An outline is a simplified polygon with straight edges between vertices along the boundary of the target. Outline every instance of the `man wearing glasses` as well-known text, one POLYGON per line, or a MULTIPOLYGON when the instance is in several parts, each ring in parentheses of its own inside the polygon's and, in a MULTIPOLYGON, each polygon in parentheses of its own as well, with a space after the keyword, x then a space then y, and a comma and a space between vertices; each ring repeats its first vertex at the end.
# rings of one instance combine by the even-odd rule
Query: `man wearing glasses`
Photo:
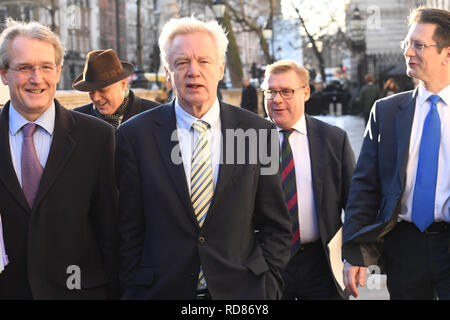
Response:
POLYGON ((350 294, 358 296, 357 284, 364 285, 367 266, 383 263, 387 274, 387 286, 391 299, 450 299, 450 105, 450 11, 420 7, 412 12, 409 18, 409 31, 401 46, 406 62, 408 76, 419 79, 419 85, 415 90, 394 95, 376 102, 372 109, 363 144, 351 185, 343 230, 344 282, 350 294))
POLYGON ((327 244, 342 226, 341 213, 345 205, 355 162, 355 158, 345 131, 304 114, 305 103, 310 97, 308 71, 291 60, 281 60, 267 67, 263 84, 266 109, 269 116, 278 128, 280 136, 282 171, 282 183, 286 202, 291 216, 293 236, 291 247, 291 257, 283 275, 285 282, 283 299, 338 299, 346 296, 337 285, 331 272, 327 244))
POLYGON ((5 105, 0 114, 0 213, 2 221, 5 249, 9 262, 0 276, 0 299, 101 299, 118 297, 117 264, 117 234, 116 230, 117 196, 114 180, 114 128, 103 121, 77 112, 67 110, 54 98, 63 62, 64 49, 59 39, 46 27, 36 22, 23 24, 8 19, 6 27, 0 36, 0 72, 2 83, 8 85, 11 99, 5 105))

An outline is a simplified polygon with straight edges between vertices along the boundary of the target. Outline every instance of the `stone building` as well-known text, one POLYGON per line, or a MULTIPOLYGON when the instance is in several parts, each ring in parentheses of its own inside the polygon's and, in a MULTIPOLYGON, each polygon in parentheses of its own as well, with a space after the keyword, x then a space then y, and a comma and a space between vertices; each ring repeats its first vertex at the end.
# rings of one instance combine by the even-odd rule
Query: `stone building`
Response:
POLYGON ((394 78, 399 82, 401 89, 411 89, 412 83, 406 75, 406 67, 404 57, 399 45, 400 41, 406 36, 408 29, 407 17, 412 9, 421 4, 426 4, 426 1, 403 0, 379 0, 375 2, 366 0, 346 0, 347 34, 351 34, 350 21, 353 13, 356 8, 360 11, 364 29, 364 35, 365 47, 362 52, 353 52, 351 63, 352 78, 361 82, 362 76, 366 73, 372 73, 381 87, 388 78, 394 78))

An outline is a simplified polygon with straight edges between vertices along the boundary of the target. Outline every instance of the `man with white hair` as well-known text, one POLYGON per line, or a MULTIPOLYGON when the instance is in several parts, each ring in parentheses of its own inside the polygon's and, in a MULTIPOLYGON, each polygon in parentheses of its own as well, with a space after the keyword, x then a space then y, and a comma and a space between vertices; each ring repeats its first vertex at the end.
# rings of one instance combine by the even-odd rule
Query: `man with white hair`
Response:
POLYGON ((117 131, 117 174, 120 193, 120 273, 123 299, 276 299, 281 297, 282 287, 281 271, 289 259, 290 220, 284 200, 279 171, 279 149, 277 136, 272 150, 270 143, 277 132, 269 122, 253 114, 221 102, 217 98, 217 87, 224 74, 227 39, 223 29, 215 22, 204 23, 194 18, 171 19, 164 27, 159 41, 164 68, 176 96, 174 101, 137 116, 123 124, 117 131), (267 140, 259 139, 234 146, 236 135, 228 134, 236 130, 242 132, 265 132, 267 140), (252 146, 271 155, 272 163, 263 162, 252 146), (276 171, 262 173, 271 165, 276 165, 276 171))

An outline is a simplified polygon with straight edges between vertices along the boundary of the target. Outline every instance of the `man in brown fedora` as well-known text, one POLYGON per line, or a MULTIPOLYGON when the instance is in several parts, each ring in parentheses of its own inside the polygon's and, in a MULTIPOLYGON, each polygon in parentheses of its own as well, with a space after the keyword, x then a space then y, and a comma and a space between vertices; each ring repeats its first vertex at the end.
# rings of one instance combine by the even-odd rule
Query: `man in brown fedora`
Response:
POLYGON ((76 78, 73 83, 73 88, 82 91, 88 92, 92 103, 75 108, 74 110, 97 117, 106 121, 116 128, 123 122, 135 115, 160 104, 156 102, 140 98, 127 88, 127 77, 133 73, 134 67, 131 63, 124 61, 120 61, 117 55, 111 48, 107 50, 95 50, 88 53, 83 73, 76 78))

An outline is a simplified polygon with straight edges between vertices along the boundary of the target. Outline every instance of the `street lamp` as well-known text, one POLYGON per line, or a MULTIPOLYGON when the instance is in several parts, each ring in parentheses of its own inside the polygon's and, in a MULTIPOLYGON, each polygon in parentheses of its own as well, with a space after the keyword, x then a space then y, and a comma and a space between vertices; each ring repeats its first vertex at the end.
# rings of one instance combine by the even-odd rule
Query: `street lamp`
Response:
POLYGON ((225 13, 226 5, 225 1, 221 0, 215 0, 212 5, 213 10, 214 14, 217 19, 223 19, 225 13))
POLYGON ((273 20, 269 19, 265 27, 262 32, 263 32, 263 36, 266 41, 270 41, 272 39, 273 33, 272 21, 273 20))
POLYGON ((352 12, 352 14, 350 22, 350 27, 351 37, 354 42, 359 43, 364 41, 365 39, 365 29, 364 22, 361 16, 361 13, 357 6, 356 6, 352 12))
POLYGON ((366 55, 365 26, 365 22, 361 16, 361 13, 357 6, 353 9, 350 21, 350 28, 351 48, 355 53, 357 57, 357 64, 358 62, 357 71, 357 78, 360 85, 363 83, 363 79, 366 68, 366 55))
POLYGON ((263 36, 267 43, 269 50, 269 60, 271 60, 267 62, 272 63, 273 61, 273 57, 270 53, 270 44, 272 41, 272 51, 273 49, 273 30, 272 19, 270 18, 267 22, 263 30, 262 31, 263 36))

